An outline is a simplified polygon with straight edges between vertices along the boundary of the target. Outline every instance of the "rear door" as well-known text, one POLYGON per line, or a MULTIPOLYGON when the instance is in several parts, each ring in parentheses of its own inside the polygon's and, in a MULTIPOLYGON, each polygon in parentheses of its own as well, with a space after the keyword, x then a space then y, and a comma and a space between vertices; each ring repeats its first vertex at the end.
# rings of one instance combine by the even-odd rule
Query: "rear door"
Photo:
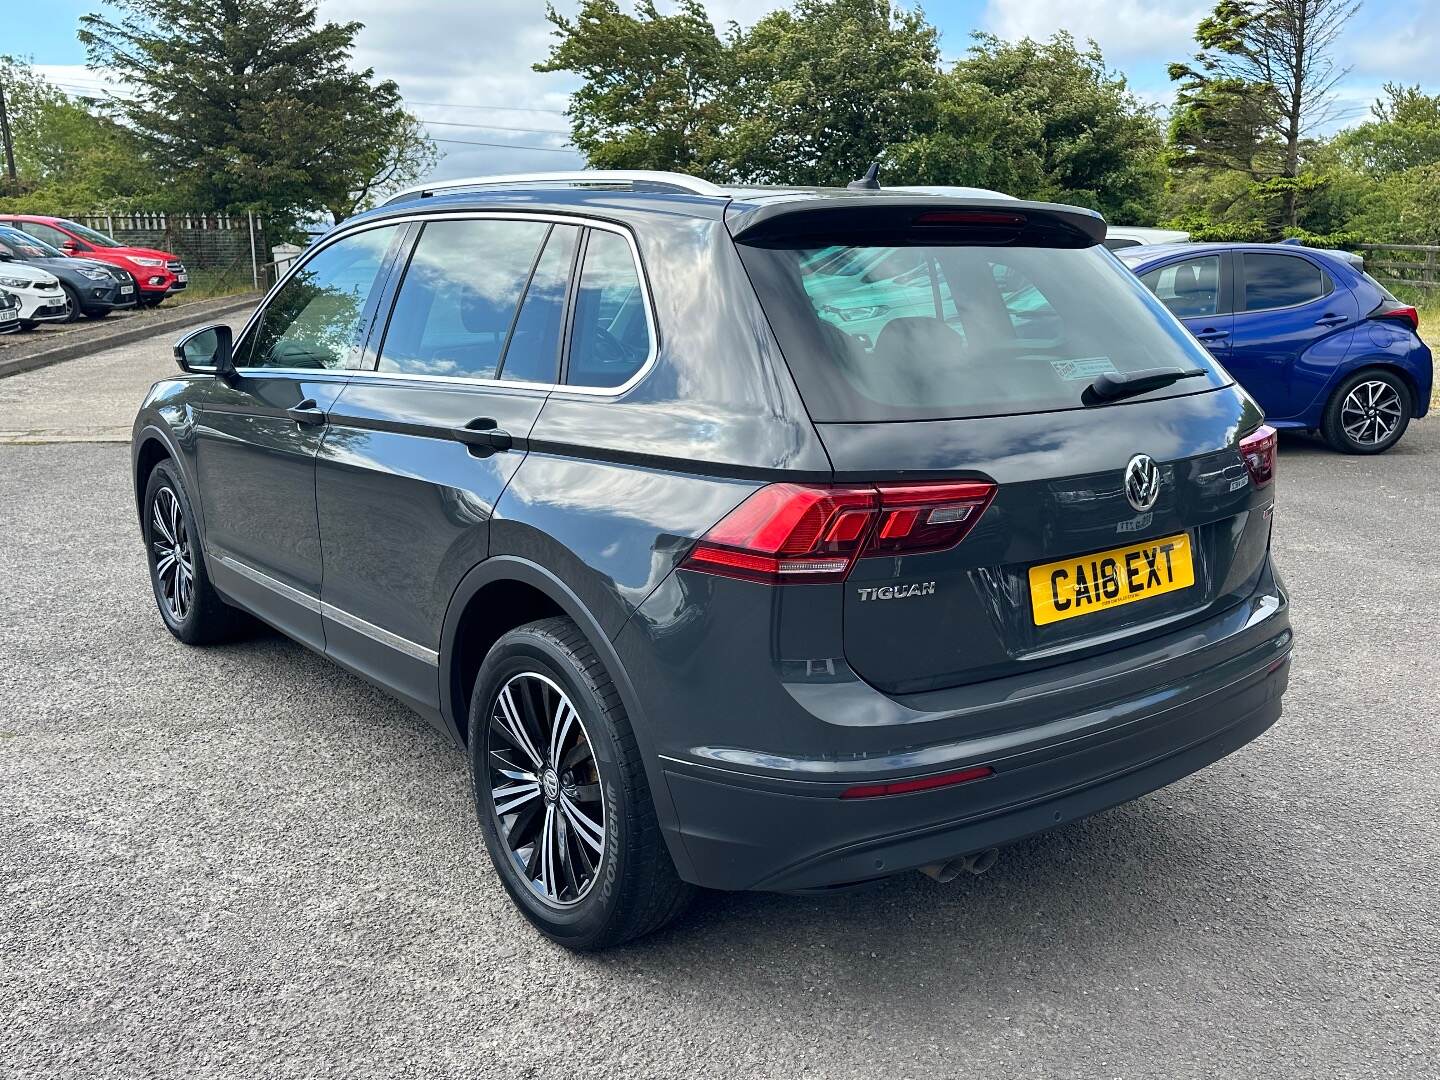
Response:
POLYGON ((1335 356, 1316 356, 1322 366, 1335 367, 1349 350, 1350 335, 1345 332, 1362 316, 1352 293, 1337 287, 1329 274, 1315 261, 1303 255, 1280 252, 1247 251, 1236 255, 1238 265, 1237 292, 1239 297, 1227 367, 1274 420, 1295 416, 1310 403, 1310 390, 1297 394, 1296 365, 1310 351, 1335 352, 1335 356))
POLYGON ((324 647, 319 604, 322 564, 315 500, 315 462, 329 410, 361 357, 383 281, 401 231, 394 225, 362 230, 321 247, 272 295, 237 343, 235 359, 240 376, 232 381, 211 380, 195 417, 196 468, 209 565, 219 586, 273 625, 316 648, 324 647))
POLYGON ((1217 253, 1193 258, 1175 260, 1141 274, 1140 279, 1210 352, 1223 361, 1229 356, 1234 321, 1232 303, 1232 260, 1228 254, 1217 253))
POLYGON ((327 651, 341 662, 375 676, 428 713, 437 704, 438 647, 446 607, 462 576, 487 556, 490 519, 498 499, 526 454, 527 438, 557 374, 572 270, 583 230, 577 223, 537 218, 476 217, 432 219, 422 225, 394 297, 387 328, 369 370, 354 377, 334 407, 318 465, 316 496, 324 555, 323 595, 327 651))
POLYGON ((1167 631, 1232 605, 1251 593, 1263 568, 1269 522, 1253 509, 1270 497, 1252 487, 1236 443, 1260 422, 1259 414, 1144 287, 1099 247, 1045 246, 1051 231, 973 242, 962 228, 901 235, 872 272, 855 274, 843 288, 825 268, 844 264, 833 248, 876 248, 875 231, 740 246, 742 255, 842 485, 878 483, 882 507, 876 526, 882 539, 849 572, 842 599, 845 658, 861 677, 886 692, 907 693, 954 686, 1072 659, 1167 631), (891 536, 891 485, 966 480, 993 482, 995 497, 961 541, 945 549, 905 553, 903 539, 945 519, 902 490, 891 536), (1098 376, 1159 369, 1176 372, 1175 382, 1119 400, 1100 400, 1091 389, 1098 376), (865 324, 865 341, 846 327, 865 324), (913 264, 908 278, 896 260, 913 264))

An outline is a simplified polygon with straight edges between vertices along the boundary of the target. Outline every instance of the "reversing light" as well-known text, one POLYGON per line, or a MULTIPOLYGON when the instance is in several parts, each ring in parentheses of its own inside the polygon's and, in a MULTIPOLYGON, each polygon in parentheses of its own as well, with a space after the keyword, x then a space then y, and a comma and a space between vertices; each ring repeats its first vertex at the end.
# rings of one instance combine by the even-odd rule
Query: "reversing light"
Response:
POLYGON ((1277 463, 1278 436, 1275 429, 1267 425, 1263 425, 1240 441, 1239 448, 1253 484, 1257 488, 1266 486, 1274 481, 1277 463))
POLYGON ((957 545, 975 525, 995 495, 996 486, 988 481, 862 485, 820 485, 774 484, 760 488, 700 538, 682 565, 690 570, 770 584, 789 584, 843 580, 858 559, 870 556, 913 554, 945 550, 957 545))
POLYGON ((993 768, 986 766, 974 766, 958 771, 901 781, 853 786, 842 792, 839 798, 846 799, 867 798, 908 793, 961 784, 985 778, 994 774, 993 768))

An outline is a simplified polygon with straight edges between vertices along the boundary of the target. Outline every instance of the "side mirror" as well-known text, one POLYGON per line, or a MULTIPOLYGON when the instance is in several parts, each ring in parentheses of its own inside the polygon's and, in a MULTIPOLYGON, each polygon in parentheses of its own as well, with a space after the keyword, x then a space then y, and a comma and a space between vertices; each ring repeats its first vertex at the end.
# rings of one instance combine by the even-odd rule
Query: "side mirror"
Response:
POLYGON ((233 334, 231 328, 224 324, 215 324, 192 331, 176 343, 173 350, 176 361, 181 370, 189 374, 213 374, 228 383, 238 376, 233 360, 233 334))
POLYGON ((74 254, 81 251, 85 250, 83 246, 78 242, 72 239, 67 239, 61 243, 61 249, 70 254, 74 254))

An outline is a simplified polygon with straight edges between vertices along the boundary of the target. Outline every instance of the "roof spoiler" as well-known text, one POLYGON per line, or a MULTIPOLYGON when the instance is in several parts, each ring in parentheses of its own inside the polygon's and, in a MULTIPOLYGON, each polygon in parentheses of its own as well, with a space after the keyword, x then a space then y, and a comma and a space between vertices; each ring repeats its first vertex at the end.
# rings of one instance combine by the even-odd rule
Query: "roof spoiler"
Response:
POLYGON ((904 235, 909 242, 1005 244, 1067 248, 1089 247, 1104 241, 1107 223, 1098 212, 1076 206, 1001 198, 955 198, 918 194, 903 194, 884 189, 874 193, 846 192, 819 197, 812 192, 752 202, 738 201, 728 205, 724 220, 734 240, 760 245, 828 238, 893 242, 896 235, 904 235))

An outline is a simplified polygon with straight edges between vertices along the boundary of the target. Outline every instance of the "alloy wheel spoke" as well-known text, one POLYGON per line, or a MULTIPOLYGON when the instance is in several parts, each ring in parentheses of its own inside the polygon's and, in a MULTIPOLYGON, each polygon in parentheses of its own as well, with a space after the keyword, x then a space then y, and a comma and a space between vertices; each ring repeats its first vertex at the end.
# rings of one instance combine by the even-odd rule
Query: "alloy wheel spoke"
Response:
POLYGON ((508 814, 533 799, 540 797, 541 789, 538 783, 532 782, 518 781, 503 787, 492 789, 492 795, 495 801, 496 814, 503 816, 508 814))
POLYGON ((570 831, 564 814, 556 816, 557 848, 560 868, 564 881, 564 886, 569 889, 572 895, 578 895, 582 889, 577 876, 571 854, 570 831))
POLYGON ((161 496, 157 496, 152 508, 152 515, 153 523, 171 547, 174 543, 174 537, 162 514, 160 503, 164 492, 162 491, 161 496))
POLYGON ((543 761, 532 742, 520 716, 513 697, 508 686, 500 692, 498 700, 501 722, 514 745, 525 753, 537 769, 543 765, 543 761))
POLYGON ((559 802, 563 812, 580 837, 595 850, 597 854, 603 850, 604 836, 603 826, 589 818, 567 795, 562 794, 559 802))

